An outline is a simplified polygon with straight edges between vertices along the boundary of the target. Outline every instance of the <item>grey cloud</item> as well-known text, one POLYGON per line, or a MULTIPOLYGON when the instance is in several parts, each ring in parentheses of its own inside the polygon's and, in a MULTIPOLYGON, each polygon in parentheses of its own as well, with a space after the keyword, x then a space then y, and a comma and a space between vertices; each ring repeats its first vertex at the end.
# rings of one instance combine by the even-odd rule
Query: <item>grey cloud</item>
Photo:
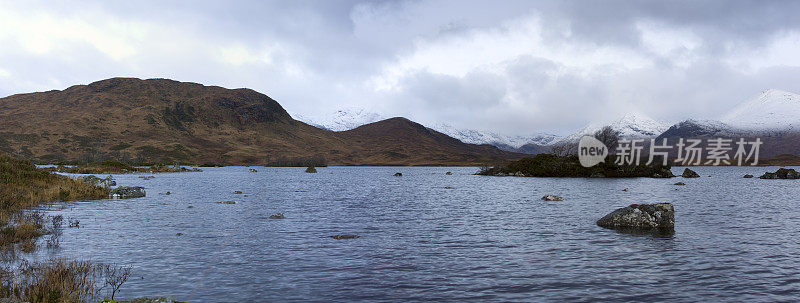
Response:
MULTIPOLYGON (((46 54, 31 53, 15 42, 0 49, 0 71, 6 70, 11 77, 0 76, 0 95, 48 89, 62 89, 72 84, 85 83, 113 76, 161 77, 232 87, 250 87, 270 95, 291 111, 317 115, 342 107, 361 106, 430 123, 442 123, 519 134, 541 131, 567 133, 598 117, 607 119, 633 109, 658 118, 671 120, 694 116, 710 117, 768 87, 800 92, 800 67, 785 62, 748 71, 725 60, 755 56, 777 38, 800 32, 800 1, 472 1, 436 1, 298 1, 86 2, 79 6, 69 2, 32 2, 16 4, 11 12, 25 18, 44 12, 70 20, 86 19, 100 31, 112 30, 90 20, 99 15, 121 22, 123 29, 146 23, 171 36, 162 41, 146 36, 130 42, 138 51, 132 57, 116 60, 86 43, 67 43, 46 54), (541 38, 550 46, 578 44, 588 48, 612 47, 624 49, 652 61, 652 65, 617 71, 575 71, 534 53, 509 58, 492 71, 477 69, 458 76, 413 69, 401 77, 396 90, 378 91, 369 83, 387 67, 420 50, 420 45, 469 37, 476 32, 503 35, 510 21, 538 16, 545 28, 541 38), (684 30, 698 36, 701 42, 697 49, 680 48, 658 55, 645 48, 638 22, 649 22, 669 29, 684 30), (236 66, 220 62, 218 48, 239 45, 253 52, 278 46, 269 62, 250 62, 236 66), (184 48, 171 44, 190 43, 184 48)), ((32 29, 21 23, 19 28, 0 28, 0 36, 32 29)), ((508 45, 488 45, 499 50, 508 45)), ((620 64, 633 58, 619 57, 620 64)))

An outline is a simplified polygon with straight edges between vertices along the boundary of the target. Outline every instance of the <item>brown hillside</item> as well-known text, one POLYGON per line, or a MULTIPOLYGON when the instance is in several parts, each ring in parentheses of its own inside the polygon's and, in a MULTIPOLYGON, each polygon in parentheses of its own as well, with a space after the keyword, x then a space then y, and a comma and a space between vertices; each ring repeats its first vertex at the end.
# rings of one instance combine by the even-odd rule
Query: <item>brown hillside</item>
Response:
POLYGON ((188 163, 263 164, 269 159, 323 155, 330 164, 363 165, 391 164, 396 165, 478 164, 499 159, 518 158, 517 154, 503 152, 493 147, 468 145, 405 119, 397 118, 378 122, 345 132, 333 132, 316 128, 295 120, 274 100, 265 95, 249 89, 233 89, 162 79, 111 78, 86 85, 76 85, 64 90, 14 95, 0 99, 0 151, 41 163, 80 161, 116 160, 136 162, 188 163))

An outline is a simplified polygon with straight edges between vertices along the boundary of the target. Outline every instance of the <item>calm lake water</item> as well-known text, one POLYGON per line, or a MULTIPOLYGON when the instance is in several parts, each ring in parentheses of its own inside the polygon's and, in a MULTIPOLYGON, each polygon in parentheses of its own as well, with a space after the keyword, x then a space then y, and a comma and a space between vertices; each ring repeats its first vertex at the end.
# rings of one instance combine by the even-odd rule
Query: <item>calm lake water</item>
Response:
POLYGON ((332 301, 610 301, 665 301, 674 302, 723 301, 771 302, 800 301, 800 180, 742 179, 746 172, 757 176, 777 168, 751 167, 696 167, 701 179, 578 179, 475 176, 476 168, 408 167, 322 167, 317 174, 304 173, 304 168, 257 168, 258 173, 249 173, 247 167, 204 168, 202 173, 155 174, 154 180, 139 179, 142 174, 115 176, 119 185, 146 187, 146 198, 71 203, 49 213, 80 220, 81 228, 66 228, 59 251, 40 250, 33 258, 68 257, 133 266, 133 277, 123 286, 120 297, 163 296, 195 302, 332 301), (597 227, 595 221, 612 210, 632 203, 671 202, 676 208, 675 234, 670 237, 625 234, 597 227), (565 197, 564 202, 546 202, 539 199, 547 193, 565 197), (358 234, 358 239, 334 240, 332 234, 358 234), (286 220, 268 220, 269 215, 282 211, 286 220), (229 200, 238 202, 232 205, 216 203, 229 200), (679 180, 687 186, 673 186, 679 180))

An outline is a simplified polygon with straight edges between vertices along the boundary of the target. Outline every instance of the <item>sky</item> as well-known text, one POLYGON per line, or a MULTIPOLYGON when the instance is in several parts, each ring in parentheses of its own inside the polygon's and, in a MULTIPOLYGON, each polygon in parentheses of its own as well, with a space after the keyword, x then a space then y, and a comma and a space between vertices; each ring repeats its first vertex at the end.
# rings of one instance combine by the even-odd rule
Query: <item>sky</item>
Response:
POLYGON ((344 108, 358 108, 388 116, 403 116, 424 124, 444 123, 457 127, 492 131, 510 135, 526 135, 539 132, 567 134, 587 124, 614 119, 628 113, 640 113, 669 123, 689 118, 717 119, 739 103, 771 88, 800 93, 800 1, 464 1, 149 1, 0 1, 0 96, 65 88, 113 77, 164 78, 233 88, 248 87, 271 96, 291 113, 317 117, 344 108))

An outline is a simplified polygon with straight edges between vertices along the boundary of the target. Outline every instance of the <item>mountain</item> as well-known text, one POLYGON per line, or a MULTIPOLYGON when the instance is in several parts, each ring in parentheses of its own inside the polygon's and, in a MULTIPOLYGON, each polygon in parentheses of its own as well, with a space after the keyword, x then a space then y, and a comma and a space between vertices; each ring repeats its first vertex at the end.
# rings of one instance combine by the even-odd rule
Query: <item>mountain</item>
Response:
MULTIPOLYGON (((800 108, 800 96, 793 93, 778 90, 770 89, 741 103, 724 115, 721 121, 689 119, 675 124, 656 139, 668 139, 670 143, 674 143, 681 139, 714 139, 718 138, 731 139, 735 142, 739 139, 744 139, 750 142, 757 138, 764 142, 759 151, 762 157, 774 157, 789 154, 797 155, 800 148, 800 108)), ((707 145, 702 143, 701 148, 707 145)))
MULTIPOLYGON (((557 141, 560 137, 555 135, 543 133, 535 133, 530 136, 513 136, 503 135, 498 133, 471 129, 460 129, 444 123, 427 126, 436 131, 457 139, 465 143, 474 144, 487 144, 496 146, 504 150, 518 152, 525 152, 536 151, 535 147, 545 146, 557 141)), ((367 124, 385 119, 383 115, 358 108, 348 108, 338 110, 327 115, 319 116, 310 116, 299 114, 293 114, 297 119, 314 126, 334 131, 346 131, 367 124)))
POLYGON ((630 113, 610 123, 605 124, 597 123, 593 123, 570 135, 558 142, 576 142, 582 137, 586 135, 591 135, 605 126, 610 126, 615 130, 620 131, 620 137, 632 139, 645 139, 654 138, 661 134, 668 129, 670 125, 653 119, 643 114, 630 113))
POLYGON ((559 136, 545 133, 535 133, 529 136, 515 136, 503 135, 495 132, 481 131, 469 129, 459 129, 443 123, 431 125, 431 128, 458 139, 466 143, 479 144, 489 144, 494 145, 506 150, 517 149, 527 144, 533 144, 542 146, 551 144, 559 139, 559 136))
MULTIPOLYGON (((433 165, 450 158, 465 163, 486 163, 488 159, 499 159, 520 158, 524 155, 502 151, 495 146, 468 144, 404 118, 397 117, 364 125, 357 128, 339 133, 349 142, 353 142, 351 149, 356 154, 368 155, 363 161, 380 165, 391 165, 408 162, 420 165, 433 165), (399 144, 407 141, 409 144, 399 144)), ((346 161, 345 164, 354 164, 346 161)))
POLYGON ((737 128, 753 131, 800 131, 800 95, 775 89, 769 89, 754 97, 742 103, 728 113, 722 118, 722 122, 737 128))
POLYGON ((338 110, 330 114, 321 116, 307 116, 299 114, 293 114, 296 119, 317 127, 333 131, 344 131, 356 128, 363 125, 387 119, 382 115, 359 108, 349 108, 338 110))
POLYGON ((265 95, 250 89, 232 89, 164 79, 111 78, 86 85, 78 85, 62 90, 14 95, 0 99, 0 150, 15 156, 43 163, 74 161, 93 161, 111 159, 135 162, 249 164, 263 164, 275 159, 324 157, 330 165, 476 165, 500 160, 520 158, 517 154, 502 151, 494 147, 465 144, 408 120, 398 118, 385 120, 344 132, 335 132, 315 127, 293 119, 278 102, 265 95))

